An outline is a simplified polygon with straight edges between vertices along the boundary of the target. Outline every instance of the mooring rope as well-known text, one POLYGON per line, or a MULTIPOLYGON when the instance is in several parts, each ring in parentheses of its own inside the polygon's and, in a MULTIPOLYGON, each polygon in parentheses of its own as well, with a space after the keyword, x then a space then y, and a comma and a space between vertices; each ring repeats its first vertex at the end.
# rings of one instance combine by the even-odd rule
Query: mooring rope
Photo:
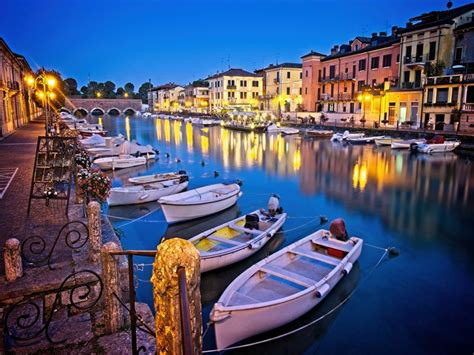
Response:
MULTIPOLYGON (((319 322, 328 316, 333 313, 348 301, 355 293, 359 288, 362 283, 370 278, 373 273, 378 267, 381 263, 389 251, 389 248, 376 247, 384 250, 383 254, 374 266, 367 275, 342 301, 333 308, 324 314, 312 321, 304 325, 280 335, 254 342, 240 345, 232 346, 223 349, 219 349, 203 350, 202 353, 211 353, 246 348, 266 343, 283 338, 292 334, 296 333, 313 325, 319 322)), ((205 335, 210 327, 208 326, 203 334, 205 335)), ((208 325, 212 324, 212 322, 209 322, 208 325)))

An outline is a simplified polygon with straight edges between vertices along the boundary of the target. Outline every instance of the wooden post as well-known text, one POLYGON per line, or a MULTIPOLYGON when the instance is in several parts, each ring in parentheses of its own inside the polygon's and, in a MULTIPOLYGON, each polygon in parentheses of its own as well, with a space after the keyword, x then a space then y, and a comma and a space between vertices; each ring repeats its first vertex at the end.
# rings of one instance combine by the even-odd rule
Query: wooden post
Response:
POLYGON ((23 274, 22 262, 21 251, 21 245, 18 239, 14 238, 9 238, 5 243, 3 256, 4 258, 5 273, 5 277, 6 281, 13 281, 22 276, 23 274))
POLYGON ((186 279, 187 296, 189 303, 189 320, 182 320, 189 323, 192 341, 193 353, 199 355, 202 351, 202 324, 200 286, 200 254, 193 244, 184 239, 174 238, 165 241, 158 246, 153 268, 152 278, 154 303, 156 314, 156 350, 158 354, 184 354, 183 330, 181 328, 181 320, 179 286, 178 270, 184 268, 186 279))
POLYGON ((87 206, 88 227, 89 237, 89 257, 90 261, 95 262, 99 261, 102 242, 101 224, 100 209, 100 204, 95 201, 91 201, 87 206))
POLYGON ((101 253, 102 267, 103 273, 105 308, 105 333, 110 334, 118 331, 122 325, 122 311, 121 306, 114 294, 120 297, 118 266, 118 261, 108 252, 118 251, 120 250, 117 244, 113 242, 108 242, 102 246, 101 253))

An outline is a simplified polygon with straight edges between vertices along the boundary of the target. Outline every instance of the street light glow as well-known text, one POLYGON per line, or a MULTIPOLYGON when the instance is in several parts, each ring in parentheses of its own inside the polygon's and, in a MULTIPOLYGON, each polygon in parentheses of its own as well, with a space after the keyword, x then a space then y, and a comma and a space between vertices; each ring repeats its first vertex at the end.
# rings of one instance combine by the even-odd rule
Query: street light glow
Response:
POLYGON ((32 75, 27 75, 25 78, 26 83, 31 87, 34 84, 35 80, 32 75))
POLYGON ((56 84, 56 79, 54 77, 50 77, 47 79, 47 83, 50 88, 53 88, 56 84))
POLYGON ((45 98, 44 97, 44 92, 40 90, 39 89, 36 93, 37 96, 41 99, 45 98))
POLYGON ((126 98, 129 96, 127 92, 125 92, 124 95, 125 99, 126 98))
POLYGON ((56 96, 57 95, 53 92, 49 92, 49 97, 50 99, 54 99, 56 96))
POLYGON ((102 96, 101 92, 96 92, 96 97, 99 98, 102 96))

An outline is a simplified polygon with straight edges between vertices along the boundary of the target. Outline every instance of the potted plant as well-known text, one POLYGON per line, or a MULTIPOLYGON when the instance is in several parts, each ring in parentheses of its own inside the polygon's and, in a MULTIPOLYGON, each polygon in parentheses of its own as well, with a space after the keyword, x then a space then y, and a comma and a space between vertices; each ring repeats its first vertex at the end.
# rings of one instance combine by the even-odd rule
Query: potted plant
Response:
POLYGON ((83 194, 84 201, 87 203, 91 201, 96 201, 102 204, 106 201, 111 189, 111 180, 102 172, 98 170, 81 169, 77 175, 78 184, 83 194))

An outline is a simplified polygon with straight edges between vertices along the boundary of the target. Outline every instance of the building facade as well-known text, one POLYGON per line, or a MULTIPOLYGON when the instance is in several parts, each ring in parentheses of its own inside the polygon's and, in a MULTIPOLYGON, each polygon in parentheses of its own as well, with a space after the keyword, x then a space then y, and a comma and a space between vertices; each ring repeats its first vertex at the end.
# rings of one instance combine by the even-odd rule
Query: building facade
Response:
POLYGON ((38 109, 32 98, 32 94, 26 84, 24 78, 28 75, 33 73, 24 57, 13 52, 2 38, 0 38, 0 137, 9 134, 19 127, 25 124, 38 113, 38 109))
POLYGON ((209 110, 214 113, 219 113, 225 110, 248 111, 258 109, 259 105, 259 98, 263 93, 263 77, 259 75, 240 69, 233 68, 221 73, 210 76, 205 80, 209 82, 209 110))
POLYGON ((206 86, 194 86, 191 84, 185 87, 184 96, 184 104, 181 108, 184 110, 197 113, 209 113, 209 88, 206 86))
POLYGON ((181 93, 184 93, 184 87, 174 83, 167 83, 162 85, 155 87, 151 89, 148 95, 148 99, 150 107, 154 112, 174 112, 179 111, 180 107, 180 103, 181 93))
POLYGON ((260 98, 260 109, 278 114, 285 112, 301 111, 302 107, 302 64, 298 63, 285 63, 276 65, 272 64, 255 72, 263 77, 263 94, 260 98))

